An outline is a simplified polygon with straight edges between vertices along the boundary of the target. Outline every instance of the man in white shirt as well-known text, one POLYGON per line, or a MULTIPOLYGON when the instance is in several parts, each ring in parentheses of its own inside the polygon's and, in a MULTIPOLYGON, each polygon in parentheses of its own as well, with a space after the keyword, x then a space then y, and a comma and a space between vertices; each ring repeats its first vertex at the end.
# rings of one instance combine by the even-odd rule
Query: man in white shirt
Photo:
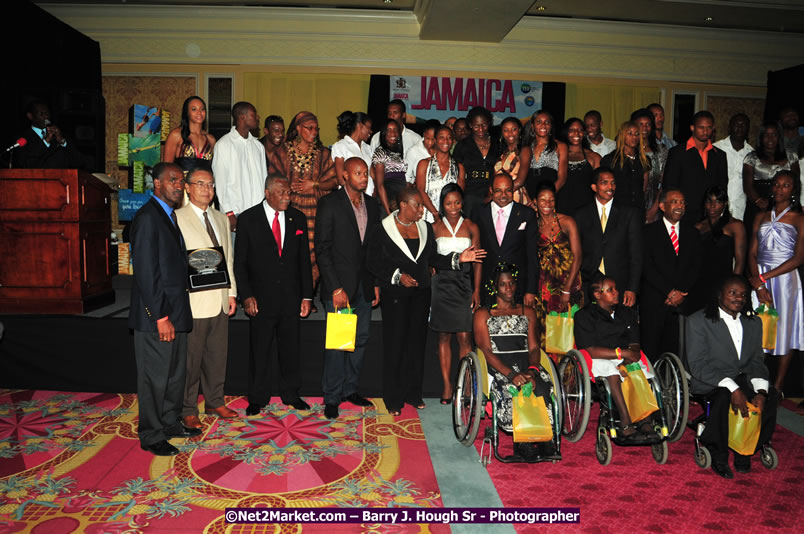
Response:
POLYGON ((199 385, 204 397, 205 413, 228 419, 236 417, 237 413, 226 406, 224 398, 224 386, 228 353, 228 318, 236 312, 236 286, 233 267, 234 253, 226 216, 210 205, 215 194, 215 180, 208 170, 196 169, 189 172, 186 178, 185 188, 189 197, 189 203, 176 211, 178 223, 188 251, 203 248, 222 247, 230 280, 230 287, 219 287, 190 293, 190 303, 193 319, 193 329, 188 335, 185 386, 182 413, 182 422, 186 428, 203 428, 198 416, 198 403, 199 385))
POLYGON ((727 191, 731 216, 737 219, 743 220, 746 206, 746 196, 744 191, 742 178, 743 172, 743 162, 747 154, 755 150, 746 140, 750 125, 749 118, 744 113, 739 113, 731 117, 728 128, 729 136, 713 144, 717 148, 723 150, 727 157, 728 181, 727 191))
POLYGON ((676 146, 677 142, 665 134, 663 127, 665 119, 664 113, 664 109, 659 103, 652 103, 647 108, 654 115, 655 133, 658 143, 664 145, 668 150, 676 146))
POLYGON ((407 163, 406 180, 409 183, 415 183, 417 168, 420 161, 424 159, 428 159, 432 156, 431 152, 435 145, 435 134, 440 124, 437 120, 431 120, 426 122, 421 141, 417 143, 409 150, 404 150, 404 158, 407 163))
MULTIPOLYGON (((387 107, 387 119, 395 120, 402 125, 402 133, 403 151, 405 154, 417 143, 422 139, 420 135, 413 131, 405 127, 406 117, 406 104, 401 100, 395 99, 390 101, 387 107)), ((372 136, 370 145, 372 154, 380 144, 380 130, 372 136)))
POLYGON ((616 149, 616 141, 605 138, 602 132, 602 117, 599 111, 595 110, 590 110, 584 116, 584 121, 587 137, 590 143, 590 148, 602 157, 612 152, 616 149))
POLYGON ((250 103, 241 101, 236 103, 231 110, 235 124, 230 131, 216 142, 212 164, 213 173, 217 182, 217 193, 221 211, 227 215, 232 232, 236 230, 238 216, 247 209, 261 202, 264 198, 264 185, 267 174, 266 158, 264 145, 249 132, 259 126, 259 117, 254 106, 250 103))
MULTIPOLYGON (((748 401, 761 411, 761 429, 756 449, 769 442, 775 427, 778 393, 768 382, 769 372, 764 363, 764 353, 762 347, 762 324, 758 317, 745 317, 741 312, 749 301, 750 289, 744 277, 733 274, 725 279, 706 308, 695 313, 689 317, 685 334, 685 347, 691 376, 690 389, 695 394, 705 395, 710 402, 708 421, 699 441, 709 449, 712 456, 712 468, 720 476, 727 479, 735 477, 728 465, 729 410, 734 410, 744 417, 749 415, 748 401)), ((738 473, 750 472, 750 456, 734 453, 734 465, 738 473)))

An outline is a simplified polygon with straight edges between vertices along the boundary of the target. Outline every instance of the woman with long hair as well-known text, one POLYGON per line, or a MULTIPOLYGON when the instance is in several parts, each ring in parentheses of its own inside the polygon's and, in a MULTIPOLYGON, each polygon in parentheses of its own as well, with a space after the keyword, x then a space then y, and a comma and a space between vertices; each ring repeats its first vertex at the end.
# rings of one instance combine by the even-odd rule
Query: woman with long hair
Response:
POLYGON ((406 176, 407 164, 404 158, 404 152, 402 140, 402 128, 399 122, 389 118, 380 132, 380 145, 375 150, 372 157, 372 171, 378 196, 386 214, 390 214, 398 208, 396 197, 407 185, 406 176))
MULTIPOLYGON (((339 184, 343 186, 344 178, 344 162, 352 157, 359 157, 365 161, 368 169, 371 170, 372 153, 368 141, 371 135, 372 123, 371 117, 365 113, 359 112, 353 112, 346 110, 337 117, 338 123, 337 128, 340 138, 331 148, 331 156, 334 162, 336 178, 339 184)), ((372 197, 375 187, 370 175, 366 191, 367 195, 372 197)))
POLYGON ((667 159, 669 150, 664 144, 658 143, 656 135, 655 120, 653 113, 649 109, 642 108, 632 113, 630 120, 636 124, 639 130, 643 149, 649 159, 650 169, 645 194, 646 224, 659 219, 658 206, 658 194, 661 188, 665 163, 667 159))
POLYGON ((714 186, 705 191, 704 210, 705 217, 695 225, 701 236, 704 254, 701 271, 695 287, 690 293, 691 300, 689 310, 693 311, 703 308, 711 296, 713 291, 724 277, 730 274, 743 274, 747 248, 747 240, 745 228, 741 221, 733 218, 730 213, 727 191, 722 186, 714 186))
POLYGON ((567 145, 562 141, 557 141, 554 136, 554 120, 551 114, 545 110, 538 110, 532 117, 526 128, 524 141, 525 147, 521 154, 522 165, 526 165, 529 170, 524 184, 521 182, 513 184, 515 189, 524 185, 528 194, 531 199, 531 207, 535 208, 535 192, 541 182, 547 180, 553 183, 556 191, 560 191, 566 183, 568 170, 567 145))
POLYGON ((500 152, 498 160, 495 164, 494 171, 495 176, 501 174, 509 176, 515 184, 523 184, 514 190, 514 201, 526 205, 530 204, 530 199, 527 195, 524 185, 528 172, 528 165, 523 165, 521 160, 523 148, 522 133, 522 125, 519 119, 511 116, 504 119, 500 125, 501 134, 499 142, 500 152))
POLYGON ((457 184, 462 190, 465 183, 465 171, 462 165, 456 162, 450 155, 449 150, 452 144, 452 130, 446 126, 442 126, 437 129, 436 137, 435 154, 431 157, 420 161, 417 167, 415 184, 422 196, 425 208, 424 219, 431 224, 440 218, 440 201, 442 188, 449 184, 457 184))
POLYGON ((755 291, 752 303, 757 306, 761 303, 776 309, 778 313, 776 347, 770 353, 780 356, 774 386, 779 392, 783 392, 785 376, 792 360, 792 350, 804 351, 804 305, 802 301, 802 281, 796 268, 804 262, 804 219, 799 202, 800 185, 790 170, 782 170, 772 179, 770 210, 759 214, 754 221, 749 256, 750 285, 755 291))
POLYGON ((600 155, 591 150, 588 139, 585 134, 585 127, 583 121, 576 116, 567 120, 563 126, 560 137, 567 145, 568 149, 567 155, 568 165, 567 180, 563 188, 558 191, 556 197, 557 211, 574 217, 575 213, 582 207, 593 202, 594 194, 591 188, 594 170, 599 167, 601 159, 600 155))
POLYGON ((617 187, 615 195, 615 199, 619 202, 638 209, 643 219, 645 214, 645 192, 647 188, 650 169, 650 163, 642 142, 638 126, 633 122, 628 121, 622 124, 616 137, 617 148, 611 153, 604 156, 601 162, 601 166, 607 166, 613 170, 617 187))
POLYGON ((170 132, 165 143, 162 161, 167 162, 176 162, 186 173, 196 168, 202 168, 211 172, 211 163, 213 155, 213 149, 216 142, 216 138, 206 131, 206 106, 204 100, 197 96, 190 96, 183 102, 180 126, 170 132))
POLYGON ((466 173, 465 202, 465 213, 472 218, 474 210, 482 205, 487 198, 494 172, 494 166, 498 158, 499 148, 496 140, 490 134, 493 118, 492 114, 485 108, 481 106, 471 108, 466 119, 471 130, 471 135, 459 141, 454 148, 453 155, 456 161, 464 166, 466 173))

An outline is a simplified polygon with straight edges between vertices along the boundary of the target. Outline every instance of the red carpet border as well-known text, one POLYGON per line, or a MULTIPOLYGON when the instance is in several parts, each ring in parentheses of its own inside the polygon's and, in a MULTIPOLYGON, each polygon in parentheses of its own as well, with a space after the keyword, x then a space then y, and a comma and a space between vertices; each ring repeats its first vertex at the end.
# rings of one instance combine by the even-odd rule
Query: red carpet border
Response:
MULTIPOLYGON (((390 532, 449 531, 444 525, 226 525, 222 516, 226 507, 441 507, 441 498, 416 411, 408 407, 397 420, 387 415, 380 400, 374 408, 364 410, 344 404, 340 418, 331 422, 322 416, 320 398, 311 412, 299 412, 277 402, 267 406, 262 417, 225 420, 203 415, 204 434, 198 438, 172 441, 182 452, 173 458, 154 457, 140 449, 136 433, 136 395, 0 390, 0 534, 18 532, 57 534, 67 533, 154 532, 254 533, 261 532, 390 532)), ((244 410, 248 402, 242 398, 227 398, 228 407, 244 410)))

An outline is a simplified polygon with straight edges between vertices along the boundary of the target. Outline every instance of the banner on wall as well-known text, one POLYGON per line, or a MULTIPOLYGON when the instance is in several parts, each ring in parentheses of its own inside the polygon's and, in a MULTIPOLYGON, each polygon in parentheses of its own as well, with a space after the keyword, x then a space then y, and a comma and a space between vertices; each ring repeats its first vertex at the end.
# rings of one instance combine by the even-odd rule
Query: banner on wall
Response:
POLYGON ((464 117, 473 106, 483 106, 491 112, 494 118, 494 124, 500 124, 505 117, 512 116, 522 119, 528 118, 537 110, 542 108, 543 83, 539 82, 520 80, 426 76, 390 76, 390 100, 399 99, 406 103, 408 116, 414 116, 419 121, 437 119, 442 122, 451 117, 464 117))

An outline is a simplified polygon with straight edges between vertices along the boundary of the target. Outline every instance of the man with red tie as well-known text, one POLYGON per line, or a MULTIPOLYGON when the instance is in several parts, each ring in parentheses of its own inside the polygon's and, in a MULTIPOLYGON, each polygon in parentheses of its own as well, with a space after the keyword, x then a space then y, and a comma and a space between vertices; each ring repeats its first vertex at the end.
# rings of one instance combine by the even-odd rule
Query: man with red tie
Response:
POLYGON ((290 187, 284 176, 269 175, 265 183, 265 201, 244 211, 238 219, 238 234, 235 243, 235 263, 234 268, 238 290, 245 312, 250 318, 249 380, 247 416, 257 415, 271 398, 271 364, 269 353, 274 336, 276 336, 281 377, 280 384, 280 396, 284 403, 298 410, 308 410, 309 406, 299 395, 301 380, 299 353, 300 337, 300 317, 307 317, 311 309, 313 288, 306 219, 303 213, 290 206, 290 187))
POLYGON ((688 314, 691 310, 687 310, 688 293, 695 285, 701 265, 702 245, 698 230, 692 224, 682 220, 686 210, 686 201, 682 192, 674 189, 662 190, 659 200, 659 207, 663 213, 663 218, 644 227, 643 235, 643 253, 642 282, 640 294, 640 317, 642 349, 650 360, 654 361, 664 352, 679 353, 679 314, 688 314))

